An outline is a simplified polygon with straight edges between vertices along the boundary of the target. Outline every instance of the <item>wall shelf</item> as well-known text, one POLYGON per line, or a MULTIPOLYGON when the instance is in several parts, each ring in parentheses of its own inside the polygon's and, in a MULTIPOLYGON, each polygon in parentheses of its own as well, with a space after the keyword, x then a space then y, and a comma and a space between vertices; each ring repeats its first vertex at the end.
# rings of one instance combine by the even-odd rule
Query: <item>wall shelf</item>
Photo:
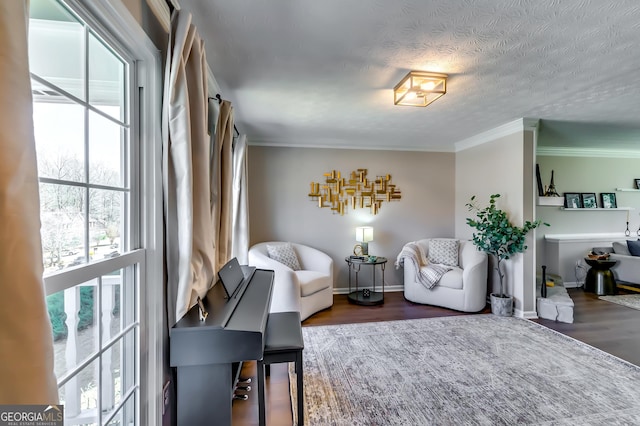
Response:
POLYGON ((538 196, 537 201, 537 205, 540 206, 555 206, 559 207, 564 205, 564 197, 552 197, 538 196))
POLYGON ((625 192, 640 192, 640 189, 630 188, 616 188, 616 191, 625 192))
POLYGON ((629 207, 606 208, 572 208, 560 207, 561 210, 570 211, 626 211, 635 210, 635 208, 629 207))

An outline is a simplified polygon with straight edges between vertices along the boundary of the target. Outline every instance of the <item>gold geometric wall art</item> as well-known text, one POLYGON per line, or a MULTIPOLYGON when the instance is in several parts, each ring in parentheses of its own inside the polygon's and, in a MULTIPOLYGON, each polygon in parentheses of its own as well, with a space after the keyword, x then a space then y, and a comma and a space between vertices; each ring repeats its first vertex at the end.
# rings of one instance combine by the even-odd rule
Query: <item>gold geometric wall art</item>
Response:
POLYGON ((357 169, 349 174, 348 179, 342 177, 341 172, 334 170, 324 174, 324 182, 311 182, 309 196, 311 200, 317 202, 319 208, 329 208, 336 214, 344 215, 348 209, 369 208, 372 215, 377 214, 383 202, 397 201, 401 199, 401 191, 391 182, 391 174, 377 176, 374 181, 367 178, 368 169, 357 169))

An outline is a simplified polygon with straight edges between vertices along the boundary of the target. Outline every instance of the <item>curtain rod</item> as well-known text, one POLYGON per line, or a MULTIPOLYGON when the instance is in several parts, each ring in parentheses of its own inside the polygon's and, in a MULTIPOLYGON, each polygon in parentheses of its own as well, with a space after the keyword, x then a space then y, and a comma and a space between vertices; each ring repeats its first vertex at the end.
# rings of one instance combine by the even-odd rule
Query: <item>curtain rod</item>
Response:
MULTIPOLYGON (((219 93, 214 96, 216 97, 208 97, 209 100, 216 99, 220 105, 223 101, 220 94, 219 93)), ((240 136, 240 134, 237 128, 234 123, 234 130, 236 134, 236 136, 240 136)))

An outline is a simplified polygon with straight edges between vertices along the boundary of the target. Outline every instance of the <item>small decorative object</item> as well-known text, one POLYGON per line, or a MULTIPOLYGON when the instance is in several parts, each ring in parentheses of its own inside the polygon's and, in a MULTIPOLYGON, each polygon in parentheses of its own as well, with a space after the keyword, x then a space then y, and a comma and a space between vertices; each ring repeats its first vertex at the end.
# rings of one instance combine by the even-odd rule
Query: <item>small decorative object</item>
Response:
POLYGON ((377 256, 370 256, 369 255, 368 260, 370 263, 375 263, 377 260, 377 256))
POLYGON ((588 258, 592 260, 606 260, 611 256, 607 253, 590 251, 587 255, 588 258))
POLYGON ((544 196, 546 191, 543 188, 543 187, 541 179, 539 164, 536 164, 536 177, 537 181, 538 195, 540 196, 544 196))
POLYGON ((597 208, 596 197, 595 193, 581 193, 581 197, 582 205, 583 208, 597 208))
POLYGON ((636 179, 634 180, 635 184, 635 187, 636 189, 640 189, 640 179, 636 179))
POLYGON ((600 195, 602 208, 617 208, 616 195, 615 193, 601 193, 600 195))
POLYGON ((560 196, 557 191, 555 187, 554 180, 554 172, 552 169, 551 176, 551 180, 548 188, 545 194, 545 196, 552 197, 552 196, 556 197, 560 196))
POLYGON ((546 275, 546 265, 542 265, 542 273, 541 292, 541 296, 542 298, 546 298, 547 296, 547 287, 546 280, 547 282, 546 275))
POLYGON ((496 207, 496 200, 501 194, 492 194, 490 198, 489 205, 483 208, 477 207, 474 195, 466 205, 470 211, 476 211, 476 219, 467 218, 466 223, 477 231, 473 233, 472 241, 478 249, 494 257, 500 284, 500 290, 499 294, 491 293, 492 312, 497 315, 504 316, 511 316, 513 311, 513 298, 505 293, 504 282, 504 274, 501 266, 503 261, 509 259, 515 254, 525 252, 527 248, 525 242, 527 233, 542 224, 550 226, 538 220, 533 222, 525 221, 523 227, 515 226, 510 222, 506 212, 496 207))
POLYGON ((401 192, 397 189, 395 184, 391 184, 391 174, 379 176, 372 182, 367 177, 367 169, 358 169, 351 172, 348 180, 342 177, 340 172, 335 170, 324 174, 326 180, 322 185, 318 182, 311 182, 309 196, 313 201, 317 201, 320 208, 328 207, 337 214, 344 215, 350 204, 352 209, 361 208, 369 208, 373 215, 377 214, 383 202, 401 200, 401 192))
POLYGON ((354 255, 368 256, 368 243, 373 241, 373 228, 368 226, 363 227, 356 227, 356 240, 360 243, 354 247, 354 255))
POLYGON ((578 193, 564 193, 565 204, 565 208, 582 208, 582 204, 580 194, 578 193))
POLYGON ((370 297, 370 290, 368 289, 363 289, 362 291, 363 297, 367 298, 370 297))

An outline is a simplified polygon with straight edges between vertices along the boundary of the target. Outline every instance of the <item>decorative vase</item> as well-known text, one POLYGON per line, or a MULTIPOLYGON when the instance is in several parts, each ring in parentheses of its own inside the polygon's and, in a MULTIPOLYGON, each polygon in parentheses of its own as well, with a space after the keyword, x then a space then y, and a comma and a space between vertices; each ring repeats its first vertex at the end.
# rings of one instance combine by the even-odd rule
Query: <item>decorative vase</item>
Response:
POLYGON ((491 300, 491 307, 493 315, 502 316, 512 316, 513 312, 513 298, 510 296, 503 296, 497 295, 492 293, 490 296, 491 300))

